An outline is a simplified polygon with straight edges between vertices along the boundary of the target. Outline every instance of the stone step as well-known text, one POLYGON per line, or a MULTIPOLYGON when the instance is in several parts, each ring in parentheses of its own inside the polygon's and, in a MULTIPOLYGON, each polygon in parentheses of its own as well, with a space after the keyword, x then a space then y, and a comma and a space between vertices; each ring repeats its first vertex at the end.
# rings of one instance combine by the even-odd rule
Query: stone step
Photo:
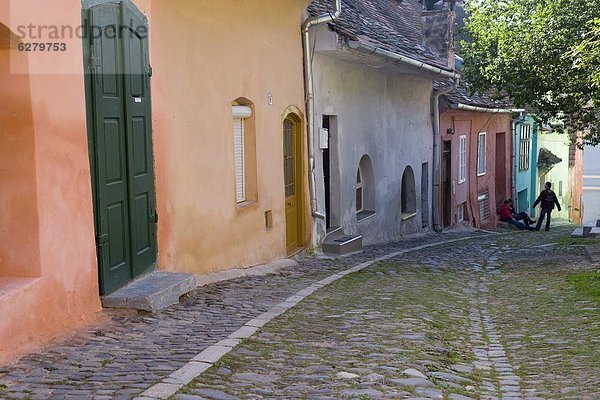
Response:
POLYGON ((362 250, 362 235, 341 235, 335 235, 331 237, 327 237, 323 243, 322 248, 323 252, 327 255, 332 255, 337 256, 344 255, 360 251, 362 250))
POLYGON ((595 238, 600 237, 600 227, 592 227, 590 231, 589 232, 588 236, 592 238, 595 238))
POLYGON ((182 273, 160 272, 156 271, 132 282, 120 289, 112 293, 101 298, 102 305, 106 308, 125 308, 155 312, 173 305, 178 304, 180 297, 196 289, 196 278, 194 275, 182 273))
POLYGON ((582 227, 577 227, 571 234, 571 238, 583 238, 585 237, 584 228, 582 227))
POLYGON ((500 229, 515 230, 519 230, 519 228, 518 228, 514 225, 504 221, 498 220, 497 223, 496 227, 500 229))

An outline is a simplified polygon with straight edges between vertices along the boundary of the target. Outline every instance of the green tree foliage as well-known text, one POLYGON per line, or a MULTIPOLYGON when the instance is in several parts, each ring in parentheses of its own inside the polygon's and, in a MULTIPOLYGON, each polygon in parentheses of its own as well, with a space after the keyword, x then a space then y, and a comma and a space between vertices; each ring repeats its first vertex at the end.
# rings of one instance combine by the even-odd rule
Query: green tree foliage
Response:
POLYGON ((544 121, 562 121, 564 128, 571 133, 585 131, 584 142, 593 145, 600 143, 600 0, 466 0, 465 8, 468 16, 465 24, 466 38, 460 43, 465 62, 463 75, 475 90, 483 91, 489 89, 508 94, 518 107, 529 107, 544 121))

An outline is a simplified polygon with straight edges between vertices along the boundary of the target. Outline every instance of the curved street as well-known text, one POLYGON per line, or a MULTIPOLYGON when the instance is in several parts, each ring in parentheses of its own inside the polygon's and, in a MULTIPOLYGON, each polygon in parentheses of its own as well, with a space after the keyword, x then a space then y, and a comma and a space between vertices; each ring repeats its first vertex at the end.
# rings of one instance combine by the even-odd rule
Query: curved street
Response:
POLYGON ((362 253, 338 259, 307 256, 296 266, 265 277, 247 277, 202 287, 176 307, 152 315, 112 311, 107 321, 0 370, 0 398, 15 399, 86 399, 131 398, 222 399, 339 399, 343 398, 498 399, 600 399, 600 314, 598 305, 579 291, 570 276, 599 269, 588 259, 583 242, 569 239, 571 225, 562 225, 548 232, 510 232, 501 234, 477 231, 422 235, 392 244, 367 247, 362 253), (224 357, 211 360, 200 357, 218 348, 226 349, 224 357))

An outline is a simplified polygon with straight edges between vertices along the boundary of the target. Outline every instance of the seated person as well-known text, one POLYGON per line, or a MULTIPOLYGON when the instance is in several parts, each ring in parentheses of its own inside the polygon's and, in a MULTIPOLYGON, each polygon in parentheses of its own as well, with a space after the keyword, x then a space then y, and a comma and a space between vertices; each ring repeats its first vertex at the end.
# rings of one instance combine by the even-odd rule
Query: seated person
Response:
POLYGON ((525 212, 523 212, 517 213, 512 199, 508 199, 508 204, 511 214, 515 220, 519 221, 523 221, 526 225, 530 225, 536 222, 536 221, 531 219, 529 215, 525 212))
POLYGON ((509 201, 505 199, 502 206, 497 213, 500 215, 501 220, 509 223, 514 225, 522 230, 526 229, 532 231, 536 228, 531 227, 520 221, 517 221, 510 212, 509 201))

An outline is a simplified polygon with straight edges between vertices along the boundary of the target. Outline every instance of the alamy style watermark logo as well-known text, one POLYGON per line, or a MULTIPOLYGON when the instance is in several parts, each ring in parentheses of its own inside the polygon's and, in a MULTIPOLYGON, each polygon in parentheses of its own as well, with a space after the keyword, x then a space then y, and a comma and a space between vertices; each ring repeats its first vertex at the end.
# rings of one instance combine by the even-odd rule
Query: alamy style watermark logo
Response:
MULTIPOLYGON (((11 73, 44 74, 76 74, 102 71, 106 73, 127 73, 122 69, 103 71, 104 57, 122 58, 117 53, 129 47, 123 44, 130 40, 141 41, 147 39, 149 34, 147 23, 139 18, 125 18, 121 15, 122 9, 119 3, 109 3, 99 4, 84 13, 84 19, 81 18, 81 11, 72 0, 10 0, 10 11, 11 49, 11 73)), ((137 1, 145 6, 143 11, 148 12, 150 0, 137 1)), ((106 60, 106 66, 115 66, 115 60, 106 60)))

